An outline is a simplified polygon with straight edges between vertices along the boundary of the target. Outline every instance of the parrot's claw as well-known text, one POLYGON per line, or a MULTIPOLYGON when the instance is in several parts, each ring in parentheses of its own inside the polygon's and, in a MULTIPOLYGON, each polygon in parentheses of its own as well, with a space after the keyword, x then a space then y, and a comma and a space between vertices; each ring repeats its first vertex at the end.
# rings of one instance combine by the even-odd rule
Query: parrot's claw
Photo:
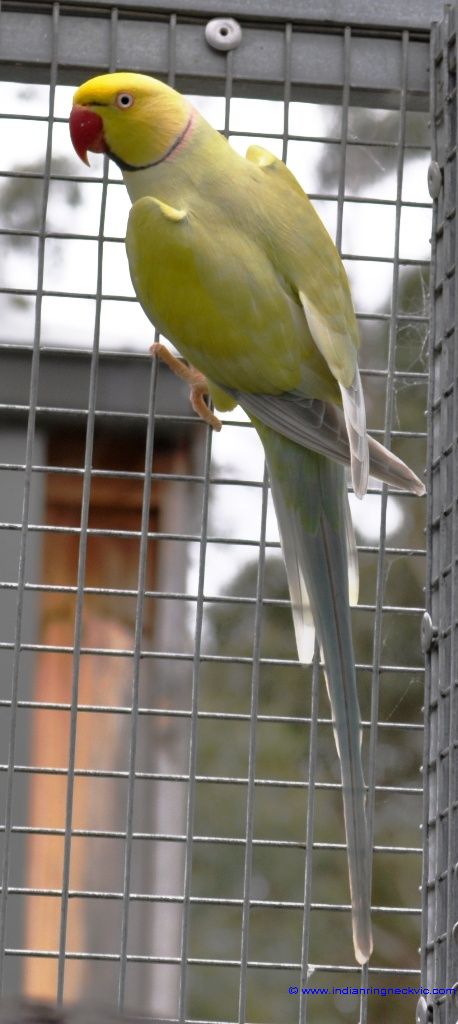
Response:
POLYGON ((222 427, 222 423, 205 402, 204 397, 209 394, 208 382, 205 376, 182 360, 175 357, 165 345, 159 342, 154 342, 150 348, 151 354, 165 363, 173 373, 188 384, 190 389, 190 402, 196 414, 214 429, 220 431, 222 427))

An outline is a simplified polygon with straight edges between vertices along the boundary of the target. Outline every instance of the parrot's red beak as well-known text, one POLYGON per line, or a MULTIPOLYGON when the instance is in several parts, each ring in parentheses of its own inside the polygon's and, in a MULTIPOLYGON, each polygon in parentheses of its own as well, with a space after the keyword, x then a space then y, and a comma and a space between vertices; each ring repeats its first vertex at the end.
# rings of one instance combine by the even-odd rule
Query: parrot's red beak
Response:
POLYGON ((101 117, 86 107, 75 105, 72 109, 69 120, 70 134, 75 151, 82 161, 89 165, 89 161, 87 155, 88 151, 99 153, 107 152, 103 132, 103 122, 101 117))

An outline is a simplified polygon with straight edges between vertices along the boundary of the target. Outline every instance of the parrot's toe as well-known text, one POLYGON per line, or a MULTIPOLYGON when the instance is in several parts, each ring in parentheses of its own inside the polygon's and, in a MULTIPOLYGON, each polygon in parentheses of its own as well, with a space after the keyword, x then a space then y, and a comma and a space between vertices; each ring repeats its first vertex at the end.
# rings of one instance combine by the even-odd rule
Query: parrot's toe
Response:
POLYGON ((220 431, 222 427, 222 423, 205 402, 205 396, 209 394, 208 382, 205 376, 182 360, 175 357, 165 345, 159 342, 155 342, 150 347, 151 354, 165 363, 177 376, 188 384, 190 389, 190 400, 192 407, 199 417, 207 423, 214 429, 220 431))

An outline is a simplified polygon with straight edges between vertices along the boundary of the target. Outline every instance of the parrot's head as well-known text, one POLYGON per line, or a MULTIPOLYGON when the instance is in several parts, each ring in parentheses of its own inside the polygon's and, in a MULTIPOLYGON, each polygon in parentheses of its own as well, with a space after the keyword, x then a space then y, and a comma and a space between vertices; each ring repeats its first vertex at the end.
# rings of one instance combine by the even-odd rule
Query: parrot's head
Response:
POLYGON ((87 152, 107 153, 122 169, 132 170, 153 165, 160 162, 174 150, 192 129, 193 109, 187 100, 173 89, 153 78, 140 74, 120 72, 94 77, 79 87, 75 94, 70 119, 70 132, 73 145, 77 153, 84 162, 88 163, 87 152))

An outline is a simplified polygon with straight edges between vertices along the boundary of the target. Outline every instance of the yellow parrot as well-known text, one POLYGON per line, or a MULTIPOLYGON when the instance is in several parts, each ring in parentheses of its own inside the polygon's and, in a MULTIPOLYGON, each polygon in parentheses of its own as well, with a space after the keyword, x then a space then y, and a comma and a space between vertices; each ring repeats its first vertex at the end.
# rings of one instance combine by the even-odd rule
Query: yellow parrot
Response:
POLYGON ((123 72, 94 77, 76 90, 70 121, 71 138, 77 154, 87 162, 87 152, 105 153, 120 167, 132 203, 126 241, 131 276, 138 299, 153 325, 173 342, 190 365, 187 370, 161 345, 152 349, 191 381, 193 406, 216 427, 221 426, 201 397, 205 388, 223 412, 239 404, 249 416, 264 446, 287 572, 299 658, 307 663, 313 652, 308 625, 311 611, 322 651, 341 772, 351 898, 354 951, 358 963, 365 964, 372 952, 370 909, 370 849, 365 810, 365 789, 360 750, 360 722, 348 595, 355 597, 357 574, 356 548, 348 503, 344 466, 349 463, 355 494, 364 496, 369 474, 421 496, 425 486, 407 466, 366 434, 365 406, 357 362, 359 336, 347 276, 335 246, 305 193, 284 163, 260 147, 250 146, 244 159, 204 119, 185 97, 156 79, 138 74, 123 72))

